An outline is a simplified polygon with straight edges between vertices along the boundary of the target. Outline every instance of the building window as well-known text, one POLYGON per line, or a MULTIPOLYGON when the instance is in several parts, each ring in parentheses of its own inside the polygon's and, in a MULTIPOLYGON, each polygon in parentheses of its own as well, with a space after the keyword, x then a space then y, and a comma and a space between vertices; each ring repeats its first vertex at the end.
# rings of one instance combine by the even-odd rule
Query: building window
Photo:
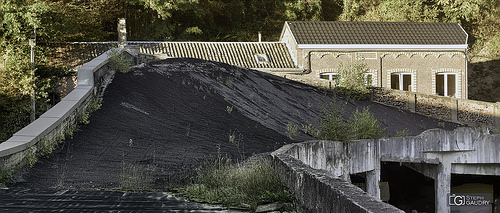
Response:
POLYGON ((454 73, 437 73, 436 76, 436 94, 443 96, 452 97, 456 97, 456 90, 457 92, 456 85, 457 87, 456 78, 456 74, 454 73))
POLYGON ((332 72, 330 73, 322 73, 320 74, 320 78, 323 79, 333 81, 338 79, 338 73, 334 73, 332 72))
POLYGON ((269 58, 267 54, 261 54, 257 53, 256 55, 255 53, 255 58, 257 62, 257 63, 262 64, 266 64, 270 63, 270 62, 269 58))
POLYGON ((406 91, 412 91, 412 74, 410 73, 392 73, 391 76, 391 89, 401 90, 406 91))

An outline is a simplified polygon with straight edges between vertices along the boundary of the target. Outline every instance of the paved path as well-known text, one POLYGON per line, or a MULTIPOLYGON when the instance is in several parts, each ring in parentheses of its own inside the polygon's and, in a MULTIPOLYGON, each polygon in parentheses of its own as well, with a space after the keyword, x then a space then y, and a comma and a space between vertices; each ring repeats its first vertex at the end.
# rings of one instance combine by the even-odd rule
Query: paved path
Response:
POLYGON ((187 201, 183 198, 173 196, 169 193, 157 192, 150 192, 138 193, 114 191, 91 191, 87 190, 83 191, 61 190, 45 190, 23 189, 20 188, 16 189, 4 189, 0 190, 0 212, 241 212, 236 210, 229 210, 224 207, 212 205, 196 203, 187 201))

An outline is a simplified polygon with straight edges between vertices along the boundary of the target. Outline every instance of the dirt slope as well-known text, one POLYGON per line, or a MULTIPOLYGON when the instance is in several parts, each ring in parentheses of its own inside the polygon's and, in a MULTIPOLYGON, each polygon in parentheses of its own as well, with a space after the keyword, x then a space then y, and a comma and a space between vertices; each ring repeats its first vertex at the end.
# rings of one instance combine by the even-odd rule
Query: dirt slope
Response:
MULTIPOLYGON (((307 123, 318 124, 321 108, 332 102, 333 96, 312 87, 260 72, 217 63, 193 59, 169 59, 150 64, 125 74, 117 73, 113 81, 106 91, 101 109, 91 115, 90 124, 81 127, 72 140, 67 140, 59 149, 48 157, 40 160, 34 167, 21 174, 14 186, 34 188, 107 189, 120 187, 120 174, 128 168, 137 168, 153 177, 153 189, 162 190, 176 183, 190 181, 195 169, 209 158, 219 154, 231 156, 232 158, 247 157, 255 153, 270 152, 288 143, 313 139, 301 133, 292 139, 286 136, 288 123, 299 125, 307 123)), ((387 128, 386 134, 391 135, 400 130, 407 129, 415 135, 426 129, 437 127, 437 121, 421 116, 400 111, 396 109, 369 102, 346 102, 341 98, 336 98, 336 103, 345 107, 346 118, 358 107, 370 106, 370 110, 387 128)))

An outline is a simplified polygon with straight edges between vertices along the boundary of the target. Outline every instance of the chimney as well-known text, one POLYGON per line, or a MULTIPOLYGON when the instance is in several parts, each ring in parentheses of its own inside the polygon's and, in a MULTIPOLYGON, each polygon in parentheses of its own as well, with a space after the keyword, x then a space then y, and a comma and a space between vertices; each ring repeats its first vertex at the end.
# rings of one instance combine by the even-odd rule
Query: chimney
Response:
POLYGON ((123 48, 126 46, 127 42, 127 38, 126 23, 126 19, 124 18, 120 18, 119 17, 117 26, 118 34, 118 46, 119 48, 123 48))

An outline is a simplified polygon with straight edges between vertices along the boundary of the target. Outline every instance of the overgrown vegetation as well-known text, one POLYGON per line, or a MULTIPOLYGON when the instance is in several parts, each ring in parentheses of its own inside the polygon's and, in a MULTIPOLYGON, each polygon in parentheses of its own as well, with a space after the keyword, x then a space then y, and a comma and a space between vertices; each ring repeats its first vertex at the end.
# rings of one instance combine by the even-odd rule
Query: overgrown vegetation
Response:
POLYGON ((128 72, 130 67, 132 64, 132 59, 131 57, 127 57, 124 53, 119 51, 115 49, 111 49, 109 55, 109 62, 108 64, 110 69, 116 71, 118 71, 124 73, 128 72))
POLYGON ((150 165, 146 166, 137 165, 133 164, 126 164, 122 161, 122 169, 120 175, 120 189, 128 191, 153 191, 154 174, 156 167, 150 165))
POLYGON ((265 159, 261 159, 250 162, 238 163, 234 163, 230 158, 222 157, 219 154, 218 158, 199 169, 197 178, 195 183, 184 188, 177 189, 180 194, 194 201, 221 204, 228 206, 237 207, 249 208, 253 210, 260 204, 280 201, 285 202, 291 202, 293 197, 280 182, 278 178, 274 173, 270 161, 265 159))
POLYGON ((347 121, 343 117, 344 112, 342 107, 339 109, 333 102, 328 110, 324 110, 322 117, 321 117, 319 126, 317 130, 312 127, 312 125, 306 125, 303 127, 303 131, 318 139, 336 141, 349 142, 356 139, 369 139, 382 137, 385 129, 380 126, 380 122, 369 112, 369 108, 364 108, 361 111, 357 109, 351 115, 347 121))
POLYGON ((368 72, 368 65, 364 61, 360 60, 356 60, 355 62, 351 63, 343 64, 345 63, 340 63, 338 70, 338 76, 337 80, 339 85, 334 89, 347 97, 357 100, 364 100, 369 98, 370 92, 365 74, 368 72))

